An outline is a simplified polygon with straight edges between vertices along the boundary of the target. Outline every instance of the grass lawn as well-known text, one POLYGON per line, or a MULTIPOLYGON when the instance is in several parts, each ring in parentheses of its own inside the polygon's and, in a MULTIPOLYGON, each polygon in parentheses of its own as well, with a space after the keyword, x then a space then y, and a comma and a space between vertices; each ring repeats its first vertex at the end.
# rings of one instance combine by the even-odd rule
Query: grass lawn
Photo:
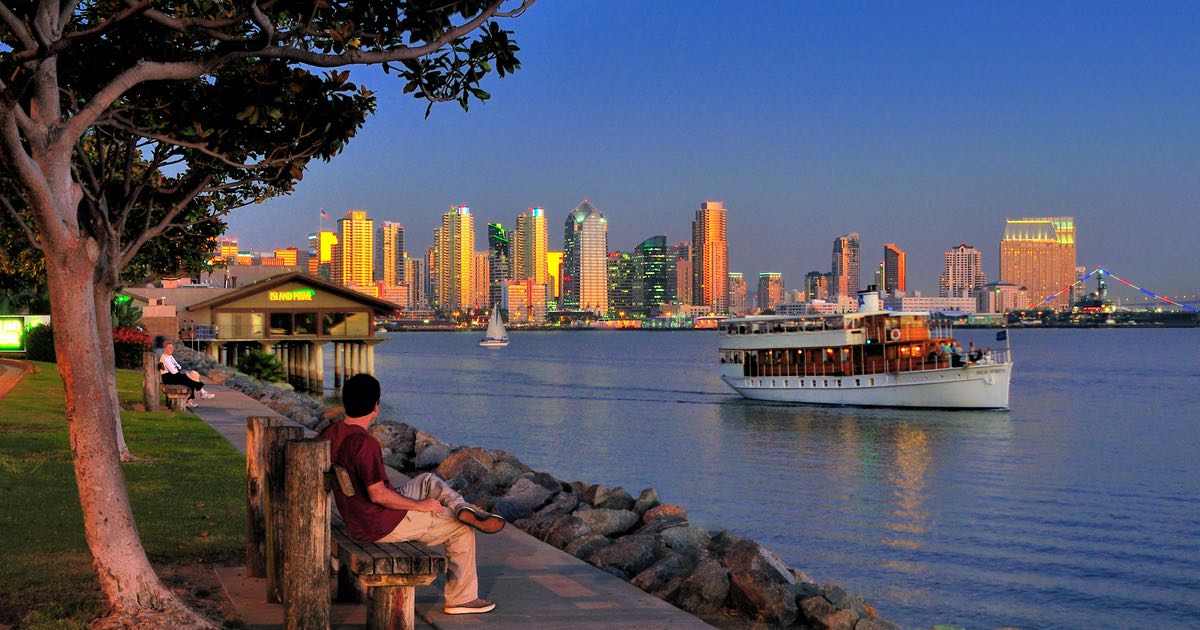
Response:
MULTIPOLYGON (((100 612, 101 601, 83 534, 81 513, 70 454, 62 383, 55 365, 38 363, 39 373, 27 375, 0 404, 0 542, 0 625, 20 622, 20 627, 43 628, 83 627, 100 612)), ((166 413, 122 412, 126 439, 133 453, 150 461, 123 465, 137 523, 145 549, 156 565, 228 560, 244 551, 245 459, 236 449, 195 415, 166 413)), ((120 370, 117 378, 122 401, 141 401, 140 372, 120 370)))

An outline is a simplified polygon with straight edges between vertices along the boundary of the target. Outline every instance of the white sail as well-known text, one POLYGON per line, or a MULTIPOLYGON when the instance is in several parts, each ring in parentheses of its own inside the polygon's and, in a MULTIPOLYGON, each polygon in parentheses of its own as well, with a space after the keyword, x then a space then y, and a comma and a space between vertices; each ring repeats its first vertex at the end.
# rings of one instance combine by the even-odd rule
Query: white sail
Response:
POLYGON ((498 305, 493 307, 487 330, 485 336, 485 340, 508 340, 507 333, 502 321, 498 305))

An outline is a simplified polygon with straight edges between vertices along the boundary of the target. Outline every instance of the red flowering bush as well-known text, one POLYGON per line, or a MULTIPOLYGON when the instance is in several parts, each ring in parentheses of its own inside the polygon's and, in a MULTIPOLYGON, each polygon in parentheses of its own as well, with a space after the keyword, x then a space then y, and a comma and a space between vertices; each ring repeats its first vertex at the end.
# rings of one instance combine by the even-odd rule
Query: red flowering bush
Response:
POLYGON ((136 369, 142 366, 143 354, 151 348, 152 342, 149 334, 142 330, 133 328, 114 328, 113 335, 114 350, 116 367, 124 369, 136 369))

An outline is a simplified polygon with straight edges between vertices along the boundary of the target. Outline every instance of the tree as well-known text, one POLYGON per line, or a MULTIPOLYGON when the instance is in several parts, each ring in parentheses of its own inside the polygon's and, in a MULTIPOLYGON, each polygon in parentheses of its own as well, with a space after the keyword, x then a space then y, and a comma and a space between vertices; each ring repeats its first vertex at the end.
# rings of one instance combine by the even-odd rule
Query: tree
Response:
POLYGON ((171 232, 218 220, 232 209, 290 191, 312 159, 330 160, 356 132, 375 105, 372 93, 349 82, 346 66, 378 64, 405 83, 405 92, 433 103, 453 100, 463 107, 490 97, 480 83, 492 71, 503 76, 518 69, 517 46, 496 20, 520 15, 534 0, 347 0, 220 2, 205 0, 0 0, 0 204, 32 245, 44 254, 59 372, 63 376, 74 466, 84 517, 84 529, 109 614, 96 625, 107 627, 208 627, 208 622, 187 608, 157 580, 138 539, 115 444, 119 416, 112 363, 110 299, 122 271, 134 263, 139 253, 171 232))

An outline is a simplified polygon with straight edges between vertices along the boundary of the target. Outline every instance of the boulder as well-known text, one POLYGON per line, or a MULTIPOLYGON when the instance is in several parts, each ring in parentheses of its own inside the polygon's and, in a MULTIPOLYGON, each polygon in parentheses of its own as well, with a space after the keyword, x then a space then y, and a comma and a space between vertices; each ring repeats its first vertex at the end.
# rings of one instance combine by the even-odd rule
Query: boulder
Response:
POLYGON ((530 471, 521 474, 521 477, 529 480, 555 493, 562 491, 565 487, 562 483, 551 475, 541 472, 530 471))
POLYGON ((563 515, 572 513, 578 505, 578 497, 572 493, 566 492, 560 492, 547 504, 536 512, 536 518, 556 518, 563 515))
POLYGON ((468 447, 453 452, 438 465, 436 472, 440 477, 447 480, 457 477, 461 477, 469 482, 474 482, 482 479, 489 474, 494 461, 491 454, 485 450, 472 447, 468 447))
POLYGON ((484 480, 495 488, 508 488, 520 478, 521 474, 521 470, 515 465, 508 461, 496 461, 488 475, 484 480))
POLYGON ((729 592, 730 584, 727 570, 720 562, 708 556, 702 556, 697 561, 695 568, 682 580, 670 602, 684 610, 697 615, 711 614, 724 607, 729 592))
POLYGON ((623 510, 630 511, 634 506, 634 499, 622 487, 611 489, 599 488, 593 498, 592 505, 597 508, 602 509, 623 510))
POLYGON ((450 455, 450 449, 448 445, 441 443, 428 444, 424 449, 419 449, 416 458, 415 463, 416 469, 428 469, 436 467, 450 455))
POLYGON ((634 504, 633 509, 639 516, 644 515, 646 511, 659 505, 659 498, 655 488, 647 488, 642 491, 634 504))
POLYGON ((644 591, 664 600, 669 600, 677 591, 684 578, 694 570, 698 559, 677 553, 671 553, 653 563, 653 564, 632 578, 631 583, 644 591))
POLYGON ((768 582, 778 584, 795 584, 795 578, 786 565, 773 553, 752 540, 743 540, 733 545, 722 561, 730 571, 731 575, 744 572, 756 574, 768 582))
POLYGON ((675 504, 662 504, 648 510, 642 515, 642 522, 648 524, 652 521, 668 517, 687 519, 687 513, 685 509, 675 504))
POLYGON ((405 456, 410 456, 414 453, 415 441, 415 430, 408 424, 391 421, 378 421, 369 428, 370 434, 381 444, 382 448, 389 450, 393 453, 405 456))
POLYGON ((730 571, 730 598, 734 606, 759 620, 782 626, 790 625, 796 618, 798 613, 796 595, 790 587, 795 584, 795 578, 783 562, 771 552, 754 541, 744 539, 733 546, 721 561, 730 571))
POLYGON ((545 541, 554 546, 561 549, 573 540, 581 536, 593 533, 587 525, 576 516, 568 515, 557 518, 547 531, 545 541))
POLYGON ((860 618, 860 615, 849 609, 841 609, 826 617, 823 621, 825 630, 856 630, 856 625, 860 618))
POLYGON ((341 420, 345 415, 344 407, 337 406, 326 408, 322 414, 322 418, 329 421, 334 422, 341 420))
POLYGON ((390 453, 383 456, 384 464, 394 469, 402 471, 406 470, 409 462, 408 458, 400 454, 390 453))
POLYGON ((580 500, 590 505, 592 504, 598 491, 605 488, 596 484, 588 484, 576 481, 569 484, 571 491, 580 496, 580 500))
POLYGON ((317 425, 320 421, 313 415, 304 411, 299 411, 294 413, 290 416, 293 421, 307 428, 311 429, 317 425))
POLYGON ((576 512, 575 516, 588 526, 592 532, 608 536, 617 536, 627 532, 637 524, 638 520, 636 513, 626 510, 594 509, 593 510, 576 512))
POLYGON ((843 588, 835 584, 826 584, 821 586, 821 594, 836 608, 850 608, 849 596, 843 588))
POLYGON ((727 530, 723 530, 713 535, 709 547, 709 551, 712 556, 719 559, 724 557, 734 545, 741 541, 741 538, 727 530))
POLYGON ((869 617, 864 617, 859 619, 853 630, 899 630, 897 625, 882 619, 869 617))
POLYGON ((525 465, 515 456, 507 451, 497 449, 490 451, 495 462, 505 462, 510 464, 517 468, 522 473, 532 471, 529 467, 525 465))
POLYGON ((711 537, 707 531, 699 528, 691 527, 674 527, 664 530, 661 534, 661 541, 670 549, 691 557, 697 557, 707 552, 711 537))
POLYGON ((808 626, 820 630, 857 630, 861 627, 866 628, 886 628, 891 625, 886 622, 878 623, 882 620, 867 620, 876 623, 872 624, 861 625, 860 616, 852 610, 846 609, 839 609, 822 596, 813 596, 799 600, 799 608, 803 619, 808 626))
POLYGON ((506 499, 498 499, 491 504, 489 511, 502 517, 508 522, 514 522, 524 519, 528 519, 533 516, 533 511, 528 507, 506 499))
POLYGON ((574 539, 563 548, 564 551, 576 557, 586 561, 597 551, 612 544, 613 541, 603 535, 595 534, 585 534, 574 539))
POLYGON ((647 536, 628 536, 615 540, 611 545, 605 546, 591 554, 586 560, 600 569, 615 569, 627 575, 636 575, 651 565, 654 561, 654 538, 647 536))
POLYGON ((501 498, 524 507, 532 512, 542 506, 552 495, 551 490, 545 488, 526 478, 519 478, 501 498))
MULTIPOLYGON (((529 517, 513 521, 513 524, 527 533, 541 540, 545 540, 548 534, 550 529, 562 515, 542 517, 535 514, 533 517, 529 517)), ((501 501, 503 499, 498 499, 492 503, 501 501)))

